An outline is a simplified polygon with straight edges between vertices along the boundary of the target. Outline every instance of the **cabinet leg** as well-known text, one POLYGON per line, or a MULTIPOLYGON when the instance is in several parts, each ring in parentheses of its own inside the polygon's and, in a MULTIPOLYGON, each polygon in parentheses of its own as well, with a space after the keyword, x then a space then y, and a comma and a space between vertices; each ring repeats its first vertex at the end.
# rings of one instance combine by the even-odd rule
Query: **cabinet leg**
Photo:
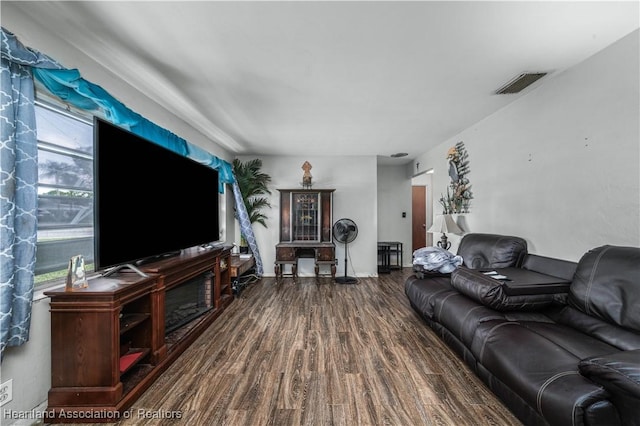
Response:
POLYGON ((277 279, 280 275, 280 268, 279 264, 275 264, 274 269, 275 275, 277 279))

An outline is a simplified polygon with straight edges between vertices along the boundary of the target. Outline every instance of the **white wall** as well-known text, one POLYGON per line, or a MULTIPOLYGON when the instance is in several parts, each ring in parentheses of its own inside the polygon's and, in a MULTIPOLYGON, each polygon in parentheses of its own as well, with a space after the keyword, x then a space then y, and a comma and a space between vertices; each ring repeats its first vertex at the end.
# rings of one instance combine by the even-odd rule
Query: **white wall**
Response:
POLYGON ((412 256, 412 214, 411 181, 407 178, 405 166, 378 166, 377 189, 378 204, 377 209, 378 221, 377 225, 378 241, 397 241, 403 243, 403 254, 402 265, 411 266, 412 256), (406 213, 406 217, 402 217, 403 212, 406 213))
MULTIPOLYGON (((335 189, 333 197, 333 222, 344 217, 354 220, 358 226, 359 232, 355 241, 349 244, 349 253, 347 274, 351 276, 377 276, 377 168, 375 156, 351 156, 347 157, 315 156, 298 157, 294 156, 260 156, 263 163, 262 171, 272 176, 271 191, 272 209, 265 212, 269 218, 266 229, 257 223, 254 228, 258 245, 265 269, 265 276, 274 276, 273 263, 275 259, 275 246, 279 241, 279 216, 280 194, 277 189, 302 188, 301 184, 303 172, 301 168, 305 160, 312 164, 313 188, 335 189)), ((344 246, 336 242, 336 251, 338 275, 344 275, 344 246)), ((303 261, 300 266, 299 275, 304 276, 313 275, 313 261, 303 261)), ((241 161, 253 160, 256 156, 238 156, 241 161)))
POLYGON ((5 425, 15 424, 10 416, 5 416, 6 410, 15 411, 29 411, 46 401, 48 391, 51 386, 51 347, 49 301, 48 297, 34 302, 32 309, 32 317, 29 342, 18 347, 6 347, 1 366, 1 378, 2 382, 13 378, 13 400, 0 408, 0 424, 5 425))
POLYGON ((463 141, 469 154, 470 166, 469 177, 474 195, 470 213, 465 218, 470 231, 516 235, 525 238, 532 253, 576 261, 589 249, 606 244, 640 246, 640 154, 639 30, 574 67, 550 78, 537 88, 503 109, 426 153, 416 160, 425 168, 434 167, 434 207, 438 204, 439 192, 445 192, 448 183, 446 151, 457 142, 463 141))

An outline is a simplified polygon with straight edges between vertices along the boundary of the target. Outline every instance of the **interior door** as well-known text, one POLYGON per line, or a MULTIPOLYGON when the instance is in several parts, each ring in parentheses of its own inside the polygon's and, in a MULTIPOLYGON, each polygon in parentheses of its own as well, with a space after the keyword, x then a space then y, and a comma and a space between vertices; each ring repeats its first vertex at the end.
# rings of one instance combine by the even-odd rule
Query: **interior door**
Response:
POLYGON ((412 186, 412 249, 413 251, 426 246, 426 186, 422 185, 412 186))

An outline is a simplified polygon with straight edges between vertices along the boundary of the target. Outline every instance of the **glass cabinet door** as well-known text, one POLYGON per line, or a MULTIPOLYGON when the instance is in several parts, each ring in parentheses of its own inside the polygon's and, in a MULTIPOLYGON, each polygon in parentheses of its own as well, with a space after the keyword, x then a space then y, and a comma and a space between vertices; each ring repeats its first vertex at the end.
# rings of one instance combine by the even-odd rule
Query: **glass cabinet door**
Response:
POLYGON ((319 210, 320 203, 319 193, 292 193, 292 236, 293 241, 320 241, 319 210))

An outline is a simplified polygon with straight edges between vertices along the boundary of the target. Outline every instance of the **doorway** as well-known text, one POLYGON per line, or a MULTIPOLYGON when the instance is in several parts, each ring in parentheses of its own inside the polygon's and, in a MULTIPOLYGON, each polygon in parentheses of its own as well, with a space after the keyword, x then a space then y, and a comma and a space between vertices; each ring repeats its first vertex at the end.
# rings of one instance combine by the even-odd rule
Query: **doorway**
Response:
POLYGON ((423 247, 427 247, 432 245, 432 235, 427 232, 433 221, 432 202, 433 204, 432 189, 432 171, 427 171, 415 176, 411 179, 412 191, 412 247, 413 251, 423 247))
POLYGON ((418 249, 426 246, 426 217, 427 219, 426 209, 427 187, 424 185, 416 185, 412 187, 412 252, 418 249))

